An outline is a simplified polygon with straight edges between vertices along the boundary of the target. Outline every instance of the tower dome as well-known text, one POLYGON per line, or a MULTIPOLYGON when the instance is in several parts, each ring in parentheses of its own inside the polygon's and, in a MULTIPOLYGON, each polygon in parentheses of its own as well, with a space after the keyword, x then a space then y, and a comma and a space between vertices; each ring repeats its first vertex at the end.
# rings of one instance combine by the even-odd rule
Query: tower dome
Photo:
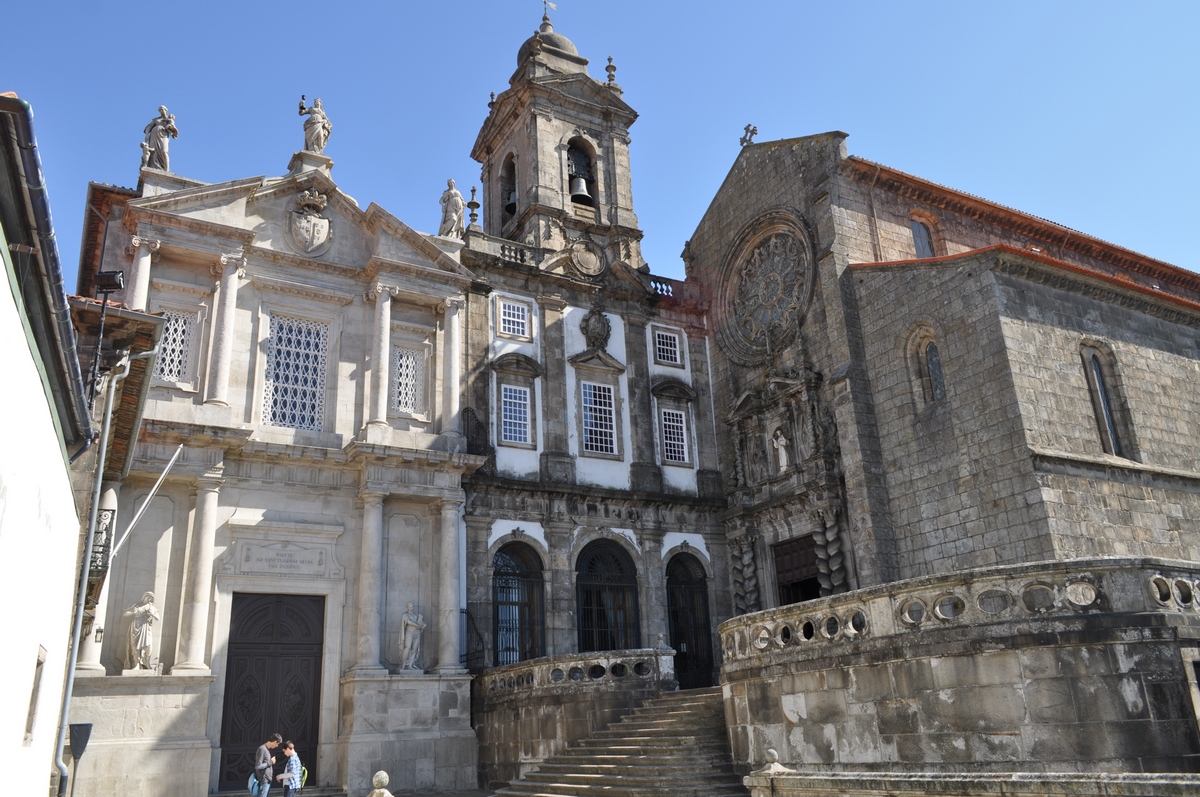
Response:
POLYGON ((544 15, 538 32, 524 42, 519 50, 517 60, 519 66, 532 54, 534 41, 540 39, 543 46, 551 47, 575 57, 579 55, 577 48, 566 36, 555 32, 548 15, 544 15))

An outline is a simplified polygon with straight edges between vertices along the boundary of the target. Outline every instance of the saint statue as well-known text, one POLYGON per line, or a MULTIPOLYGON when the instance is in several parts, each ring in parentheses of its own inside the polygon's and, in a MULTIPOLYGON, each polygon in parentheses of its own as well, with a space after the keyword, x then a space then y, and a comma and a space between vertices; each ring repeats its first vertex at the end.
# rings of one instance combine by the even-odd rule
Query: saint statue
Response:
POLYGON ((145 592, 140 602, 132 606, 124 612, 124 616, 132 617, 129 632, 128 646, 126 654, 126 669, 152 669, 153 623, 162 619, 154 604, 155 597, 152 592, 145 592))
POLYGON ((463 195, 455 189, 455 181, 451 178, 447 183, 448 187, 441 197, 440 202, 442 209, 442 217, 439 229, 438 235, 445 237, 463 237, 463 210, 465 206, 463 195))
POLYGON ((421 614, 414 614, 414 607, 412 602, 407 602, 406 610, 402 617, 402 628, 400 648, 401 668, 405 670, 418 669, 415 663, 420 650, 421 634, 426 625, 421 614))
POLYGON ((141 144, 142 152, 141 168, 151 168, 169 172, 169 139, 179 137, 174 114, 168 114, 167 106, 159 106, 159 115, 144 127, 145 141, 141 144))
POLYGON ((304 98, 303 94, 299 106, 299 115, 309 117, 304 124, 305 143, 304 150, 318 154, 322 154, 328 140, 333 125, 323 110, 321 99, 316 97, 311 107, 305 109, 304 98))
POLYGON ((771 441, 772 447, 776 450, 778 463, 779 472, 782 473, 786 471, 789 466, 788 439, 785 437, 781 428, 777 428, 771 441))

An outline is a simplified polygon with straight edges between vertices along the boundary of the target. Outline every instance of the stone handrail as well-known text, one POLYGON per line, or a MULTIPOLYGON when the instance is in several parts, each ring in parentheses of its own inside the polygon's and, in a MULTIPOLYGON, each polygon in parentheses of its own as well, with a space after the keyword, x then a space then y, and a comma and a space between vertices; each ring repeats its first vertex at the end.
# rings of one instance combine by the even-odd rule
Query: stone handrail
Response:
POLYGON ((919 578, 735 617, 719 627, 726 672, 745 666, 760 666, 775 657, 793 660, 826 656, 868 639, 923 632, 957 626, 977 626, 993 622, 1105 613, 1177 612, 1200 616, 1200 566, 1188 562, 1150 558, 1099 558, 997 567, 919 578))
POLYGON ((584 689, 602 690, 617 689, 637 683, 656 685, 674 680, 673 658, 675 650, 646 648, 640 649, 572 654, 539 658, 490 669, 478 676, 477 689, 491 699, 508 693, 526 696, 536 692, 574 692, 584 689))

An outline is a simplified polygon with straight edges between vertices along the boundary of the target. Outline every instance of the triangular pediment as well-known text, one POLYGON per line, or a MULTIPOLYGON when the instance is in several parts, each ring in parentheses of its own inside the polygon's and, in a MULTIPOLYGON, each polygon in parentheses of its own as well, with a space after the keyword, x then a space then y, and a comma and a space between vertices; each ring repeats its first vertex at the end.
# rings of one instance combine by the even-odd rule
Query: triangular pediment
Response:
POLYGON ((620 374, 625 372, 625 365, 604 350, 596 349, 589 349, 568 358, 568 362, 577 369, 581 368, 620 374))

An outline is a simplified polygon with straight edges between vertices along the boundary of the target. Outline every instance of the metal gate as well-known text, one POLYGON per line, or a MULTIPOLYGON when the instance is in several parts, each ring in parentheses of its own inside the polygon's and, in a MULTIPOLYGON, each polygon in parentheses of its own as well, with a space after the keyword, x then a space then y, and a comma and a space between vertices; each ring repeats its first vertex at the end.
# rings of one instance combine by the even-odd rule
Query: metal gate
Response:
POLYGON ((494 666, 500 666, 539 657, 544 655, 544 617, 543 608, 544 582, 541 564, 536 554, 525 544, 511 543, 498 550, 494 558, 493 592, 494 666))
POLYGON ((706 577, 702 565, 691 554, 677 554, 670 562, 667 569, 668 620, 671 646, 676 652, 674 659, 675 672, 681 688, 686 689, 712 686, 713 663, 706 577))
POLYGON ((591 542, 580 555, 577 565, 577 614, 579 626, 579 652, 632 649, 640 647, 640 634, 636 570, 632 558, 617 543, 607 540, 591 542))
POLYGON ((320 689, 324 617, 324 596, 242 594, 236 592, 233 597, 223 711, 221 722, 221 751, 218 786, 222 790, 245 789, 247 778, 253 772, 255 752, 275 731, 294 742, 302 764, 308 769, 310 782, 318 782, 316 754, 319 730, 320 689))

